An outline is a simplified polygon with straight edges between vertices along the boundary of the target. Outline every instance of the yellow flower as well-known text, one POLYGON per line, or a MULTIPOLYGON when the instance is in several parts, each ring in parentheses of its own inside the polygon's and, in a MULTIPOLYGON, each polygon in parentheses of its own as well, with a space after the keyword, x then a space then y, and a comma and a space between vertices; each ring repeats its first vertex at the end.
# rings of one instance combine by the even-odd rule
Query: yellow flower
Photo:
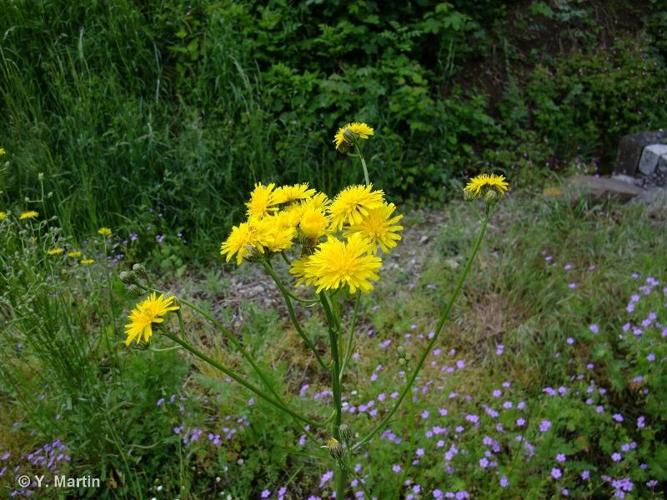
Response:
POLYGON ((404 228, 398 224, 403 216, 399 215, 391 216, 396 208, 393 203, 384 203, 381 207, 367 211, 368 215, 357 224, 350 226, 347 232, 348 234, 359 233, 371 243, 375 248, 379 245, 383 252, 387 253, 396 246, 401 237, 399 233, 404 228))
POLYGON ((233 227, 231 232, 227 239, 222 243, 220 251, 221 255, 226 256, 226 261, 229 262, 235 254, 237 265, 241 265, 245 258, 251 255, 253 250, 256 246, 256 239, 253 231, 249 223, 245 222, 233 227))
POLYGON ((90 258, 87 258, 80 260, 80 264, 85 265, 83 266, 88 266, 92 265, 95 261, 94 259, 90 258))
POLYGON ((0 147, 0 157, 5 155, 6 154, 6 150, 2 147, 0 147))
POLYGON ((299 227, 304 235, 305 236, 310 239, 318 239, 326 234, 330 223, 329 218, 320 210, 308 207, 303 212, 299 223, 299 227))
POLYGON ((49 249, 46 253, 50 256, 56 256, 61 255, 64 253, 64 249, 60 247, 54 247, 56 248, 49 249))
POLYGON ((0 211, 0 222, 4 221, 7 217, 7 213, 3 211, 0 211))
POLYGON ((273 193, 275 186, 273 183, 266 185, 259 183, 255 185, 255 187, 251 194, 249 202, 246 203, 247 209, 247 215, 250 217, 260 218, 275 210, 276 209, 271 207, 275 204, 273 197, 273 193))
POLYGON ((492 174, 480 174, 469 180, 464 189, 464 195, 469 199, 475 199, 483 196, 492 199, 498 196, 503 196, 509 188, 509 185, 504 176, 492 174))
POLYGON ((102 227, 98 230, 98 234, 104 237, 110 237, 112 234, 112 232, 110 228, 106 227, 102 227))
POLYGON ((372 185, 363 186, 359 185, 347 187, 339 193, 331 204, 329 210, 332 220, 332 227, 339 230, 346 223, 352 225, 359 224, 369 211, 375 209, 380 208, 384 202, 382 190, 372 191, 372 185))
POLYGON ((164 297, 164 295, 157 296, 157 293, 153 293, 136 305, 129 315, 129 322, 125 327, 125 331, 127 335, 125 343, 128 347, 133 340, 139 343, 142 341, 148 343, 153 333, 152 325, 155 324, 163 323, 165 314, 166 315, 171 311, 175 311, 180 308, 173 303, 175 297, 164 297))
POLYGON ((361 122, 352 122, 340 128, 335 135, 334 142, 336 149, 342 152, 346 152, 349 147, 353 145, 356 140, 361 139, 367 139, 374 134, 374 129, 365 123, 361 122))
POLYGON ((82 256, 82 252, 78 251, 70 251, 67 253, 67 257, 74 258, 78 258, 82 256))
POLYGON ((314 279, 307 276, 306 271, 306 265, 310 257, 306 256, 307 257, 302 257, 293 261, 290 267, 289 272, 297 278, 297 284, 314 285, 314 279))
POLYGON ((37 211, 32 210, 28 211, 26 211, 22 212, 19 216, 19 220, 25 220, 38 218, 39 214, 37 211))
POLYGON ((318 293, 323 290, 337 289, 348 285, 350 293, 355 293, 357 289, 368 293, 372 288, 371 281, 379 279, 377 272, 382 264, 382 259, 372 254, 372 248, 368 241, 362 237, 358 232, 350 236, 345 243, 331 236, 326 242, 321 243, 313 254, 307 260, 304 264, 304 281, 315 285, 318 293))
POLYGON ((282 186, 275 189, 272 200, 274 204, 281 204, 310 198, 316 193, 315 189, 310 189, 307 183, 306 183, 292 185, 282 186))
POLYGON ((281 213, 274 216, 268 216, 261 219, 250 219, 250 225, 258 245, 273 252, 278 252, 289 249, 292 246, 293 240, 296 235, 296 230, 292 223, 290 214, 285 213, 281 213))

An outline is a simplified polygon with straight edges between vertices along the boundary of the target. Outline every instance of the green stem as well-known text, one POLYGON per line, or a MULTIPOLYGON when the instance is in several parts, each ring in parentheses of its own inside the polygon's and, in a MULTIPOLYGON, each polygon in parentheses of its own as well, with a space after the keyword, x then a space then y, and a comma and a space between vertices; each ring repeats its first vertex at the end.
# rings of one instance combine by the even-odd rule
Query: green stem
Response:
POLYGON ((237 374, 189 344, 184 340, 174 335, 170 332, 165 331, 164 335, 184 348, 197 357, 221 371, 240 384, 275 407, 288 414, 300 421, 308 424, 316 428, 320 427, 316 422, 295 412, 265 393, 260 389, 242 378, 237 374))
POLYGON ((363 155, 356 141, 355 140, 354 145, 361 162, 363 170, 365 183, 366 185, 370 185, 370 183, 368 171, 366 163, 363 155))
MULTIPOLYGON (((263 383, 271 392, 280 403, 285 404, 280 395, 274 390, 273 386, 259 367, 252 356, 243 348, 236 338, 233 332, 226 327, 220 322, 197 306, 184 299, 179 298, 178 301, 196 311, 220 330, 230 343, 241 355, 245 359, 255 372, 263 383)), ((178 319, 181 334, 185 339, 185 326, 180 309, 176 311, 178 319)))
POLYGON ((351 357, 352 353, 353 343, 357 319, 361 301, 360 297, 360 293, 357 293, 355 300, 355 304, 348 334, 348 340, 346 349, 343 358, 339 375, 339 379, 342 383, 343 374, 348 362, 351 357))
POLYGON ((278 287, 285 301, 288 311, 289 317, 297 332, 304 342, 313 353, 315 356, 318 363, 322 369, 327 370, 328 368, 326 364, 318 352, 315 346, 301 326, 298 320, 288 291, 282 283, 273 269, 267 261, 262 261, 263 266, 269 275, 271 276, 278 287))
POLYGON ((412 386, 427 358, 438 339, 446 322, 448 319, 453 306, 457 299, 474 260, 479 250, 482 241, 485 234, 490 216, 490 211, 487 209, 480 231, 475 242, 471 253, 462 272, 459 277, 454 291, 445 307, 436 327, 434 335, 427 345, 419 360, 417 365, 394 405, 389 412, 368 434, 352 447, 352 451, 357 450, 375 436, 379 431, 383 429, 395 413, 412 386))
MULTIPOLYGON (((340 372, 341 368, 340 364, 338 340, 338 335, 340 331, 338 322, 329 298, 326 292, 321 292, 319 296, 324 309, 327 320, 332 357, 333 362, 331 372, 333 398, 334 402, 335 416, 333 426, 333 435, 341 444, 343 441, 340 431, 340 427, 342 422, 342 402, 340 372)), ((342 462, 342 458, 336 458, 335 477, 336 499, 345 499, 346 481, 346 468, 342 462)))
POLYGON ((339 377, 340 369, 340 362, 339 355, 336 323, 329 299, 325 292, 321 292, 319 295, 326 314, 333 362, 331 370, 332 382, 332 389, 334 401, 335 412, 336 412, 334 421, 333 432, 334 437, 339 441, 341 441, 339 429, 342 419, 341 385, 339 377))
POLYGON ((335 471, 335 477, 336 499, 339 500, 345 500, 345 495, 347 479, 347 470, 345 466, 337 460, 335 471))

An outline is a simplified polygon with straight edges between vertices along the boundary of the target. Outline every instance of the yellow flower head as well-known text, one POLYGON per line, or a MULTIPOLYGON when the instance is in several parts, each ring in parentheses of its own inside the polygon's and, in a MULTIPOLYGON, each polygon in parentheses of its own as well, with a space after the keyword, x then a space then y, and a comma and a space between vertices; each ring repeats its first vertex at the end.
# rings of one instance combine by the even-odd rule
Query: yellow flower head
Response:
POLYGON ((64 253, 64 249, 60 247, 55 247, 55 248, 48 249, 46 253, 50 256, 56 256, 61 255, 64 253))
POLYGON ((403 227, 397 223, 404 217, 401 215, 392 215, 396 207, 393 203, 385 203, 378 208, 369 210, 367 216, 362 219, 359 223, 351 226, 347 229, 347 234, 359 233, 371 243, 375 248, 379 245, 383 252, 387 253, 396 246, 401 237, 399 233, 402 231, 403 227))
POLYGON ((82 256, 82 252, 78 251, 70 251, 67 253, 67 257, 74 258, 79 258, 82 256))
POLYGON ((272 183, 265 185, 258 183, 255 187, 251 194, 250 199, 246 204, 247 208, 247 214, 249 217, 260 218, 265 216, 271 211, 275 211, 272 207, 275 203, 273 196, 273 192, 276 185, 272 183))
POLYGON ((306 238, 315 240, 327 234, 327 232, 330 222, 328 217, 320 210, 313 208, 307 207, 303 212, 299 223, 299 227, 306 238))
POLYGON ((346 188, 339 193, 330 205, 329 210, 332 221, 332 227, 337 230, 342 228, 344 224, 354 225, 360 223, 368 214, 370 210, 380 208, 384 202, 383 193, 381 190, 373 191, 371 185, 364 186, 360 185, 354 185, 346 188))
POLYGON ((112 234, 112 232, 110 228, 106 227, 102 227, 98 230, 98 234, 104 237, 110 237, 112 234))
POLYGON ((342 152, 346 152, 358 139, 367 139, 374 134, 374 129, 365 123, 361 122, 352 122, 354 123, 349 123, 343 127, 339 128, 334 138, 334 142, 336 149, 342 152))
POLYGON ((225 256, 228 263, 235 254, 236 256, 237 265, 241 265, 245 258, 251 255, 256 245, 256 239, 252 228, 249 223, 245 222, 233 227, 231 232, 227 239, 222 243, 220 251, 221 255, 225 256))
POLYGON ((0 211, 0 222, 4 221, 7 217, 7 213, 3 211, 0 211))
POLYGON ((268 216, 261 219, 251 219, 249 222, 258 245, 272 252, 278 252, 286 250, 292 246, 294 237, 296 236, 296 230, 292 223, 292 219, 289 213, 282 213, 272 216, 268 216))
POLYGON ((308 183, 305 183, 292 185, 282 186, 275 189, 272 200, 274 204, 279 204, 288 203, 299 200, 307 199, 311 197, 316 193, 315 189, 309 188, 308 183))
POLYGON ((125 326, 125 330, 127 337, 125 343, 128 347, 133 340, 138 343, 142 341, 148 343, 153 333, 152 326, 154 324, 164 323, 164 316, 171 311, 175 311, 180 308, 174 304, 174 297, 164 297, 164 295, 157 296, 155 292, 136 305, 129 315, 129 323, 125 326))
POLYGON ((305 281, 311 283, 317 287, 317 292, 329 289, 337 289, 348 285, 350 293, 355 293, 358 288, 363 292, 369 292, 372 288, 371 281, 379 279, 377 272, 382 264, 381 259, 373 254, 371 245, 358 232, 350 236, 345 243, 331 236, 326 242, 321 243, 313 254, 308 257, 304 265, 304 275, 305 281))
POLYGON ((87 258, 80 260, 80 264, 85 265, 83 266, 88 266, 92 265, 95 261, 94 259, 90 258, 87 258))
POLYGON ((25 220, 38 218, 39 214, 37 211, 32 210, 28 211, 25 211, 19 214, 19 220, 25 220))
POLYGON ((464 189, 464 194, 467 199, 474 199, 484 197, 490 200, 503 196, 509 190, 509 185, 504 176, 492 174, 481 174, 470 179, 464 189))
POLYGON ((293 276, 297 278, 297 284, 314 285, 314 279, 307 276, 306 269, 306 265, 309 259, 309 255, 305 257, 302 257, 293 261, 290 267, 289 271, 293 276))

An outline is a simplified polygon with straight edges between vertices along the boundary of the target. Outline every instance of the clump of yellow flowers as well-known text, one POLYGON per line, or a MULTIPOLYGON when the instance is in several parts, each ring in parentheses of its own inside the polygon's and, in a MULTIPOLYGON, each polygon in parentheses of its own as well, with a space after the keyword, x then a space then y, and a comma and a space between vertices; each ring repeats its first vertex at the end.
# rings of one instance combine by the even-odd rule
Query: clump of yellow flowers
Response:
POLYGON ((379 253, 388 253, 400 239, 402 215, 395 214, 396 206, 386 201, 382 190, 375 190, 372 185, 353 185, 342 190, 332 200, 325 194, 312 189, 306 183, 277 187, 273 184, 257 184, 246 203, 248 219, 235 227, 221 246, 221 253, 229 262, 234 256, 239 266, 245 261, 268 258, 271 254, 294 250, 299 256, 290 266, 290 271, 300 283, 315 286, 318 291, 347 287, 352 294, 359 290, 366 292, 372 290, 372 281, 379 279, 377 272, 383 263, 379 253))
POLYGON ((131 311, 126 330, 126 344, 148 342, 156 329, 196 357, 221 371, 271 405, 294 418, 306 432, 321 440, 334 461, 336 498, 346 498, 350 457, 384 428, 410 392, 419 373, 442 332, 482 243, 493 209, 510 188, 503 175, 481 174, 471 179, 464 188, 464 197, 469 200, 482 199, 485 205, 484 216, 471 251, 442 312, 433 333, 389 410, 363 434, 356 434, 343 420, 341 395, 345 369, 354 350, 356 317, 360 294, 370 292, 378 279, 383 257, 401 241, 402 215, 397 213, 395 205, 387 201, 385 193, 372 185, 359 142, 374 136, 375 130, 363 122, 352 122, 340 128, 333 138, 336 150, 360 161, 365 183, 347 186, 331 198, 306 183, 278 186, 273 183, 256 183, 246 203, 246 219, 234 227, 220 247, 220 253, 228 262, 234 259, 239 266, 246 262, 260 263, 275 282, 285 301, 291 322, 322 371, 329 373, 334 413, 328 418, 299 413, 273 386, 250 352, 238 340, 238 336, 209 314, 186 300, 179 299, 176 306, 174 298, 141 283, 146 277, 142 267, 136 263, 131 273, 121 273, 120 279, 134 290, 152 292, 131 311), (230 346, 238 351, 264 385, 258 386, 237 371, 208 356, 188 341, 180 306, 186 306, 206 319, 227 338, 230 346), (320 303, 329 335, 328 358, 300 324, 293 301, 305 302, 308 308, 320 303), (297 297, 274 269, 274 260, 285 263, 296 284, 311 287, 310 298, 297 297), (344 316, 346 294, 336 293, 341 290, 355 296, 354 316, 346 322, 344 316), (165 320, 170 311, 178 316, 179 335, 172 332, 165 320))

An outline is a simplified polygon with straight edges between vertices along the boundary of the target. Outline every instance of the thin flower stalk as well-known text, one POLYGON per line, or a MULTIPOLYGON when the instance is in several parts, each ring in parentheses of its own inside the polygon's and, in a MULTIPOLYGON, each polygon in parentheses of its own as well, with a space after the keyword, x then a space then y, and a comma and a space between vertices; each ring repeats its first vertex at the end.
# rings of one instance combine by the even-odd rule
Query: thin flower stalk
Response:
POLYGON ((297 317, 287 289, 286 288, 271 266, 269 262, 261 261, 266 271, 272 278, 282 294, 288 310, 288 314, 291 321, 297 332, 307 346, 313 353, 318 363, 322 369, 327 370, 327 366, 312 341, 302 327, 297 317))
POLYGON ((203 361, 216 368, 273 406, 282 411, 288 414, 294 418, 315 428, 319 428, 319 424, 312 420, 303 416, 282 404, 251 383, 247 381, 235 372, 226 367, 197 349, 182 338, 174 335, 170 331, 165 331, 164 335, 184 348, 203 361))
POLYGON ((357 450, 369 441, 386 426, 388 422, 397 411, 405 397, 409 392, 431 351, 438 340, 445 324, 449 318, 452 309, 462 289, 464 283, 470 271, 473 262, 478 252, 486 232, 490 216, 490 211, 487 205, 487 210, 483 220, 472 250, 464 268, 458 278, 455 289, 446 305, 436 326, 435 333, 428 343, 426 348, 423 352, 414 370, 400 394, 393 407, 371 431, 352 447, 353 452, 357 450))

